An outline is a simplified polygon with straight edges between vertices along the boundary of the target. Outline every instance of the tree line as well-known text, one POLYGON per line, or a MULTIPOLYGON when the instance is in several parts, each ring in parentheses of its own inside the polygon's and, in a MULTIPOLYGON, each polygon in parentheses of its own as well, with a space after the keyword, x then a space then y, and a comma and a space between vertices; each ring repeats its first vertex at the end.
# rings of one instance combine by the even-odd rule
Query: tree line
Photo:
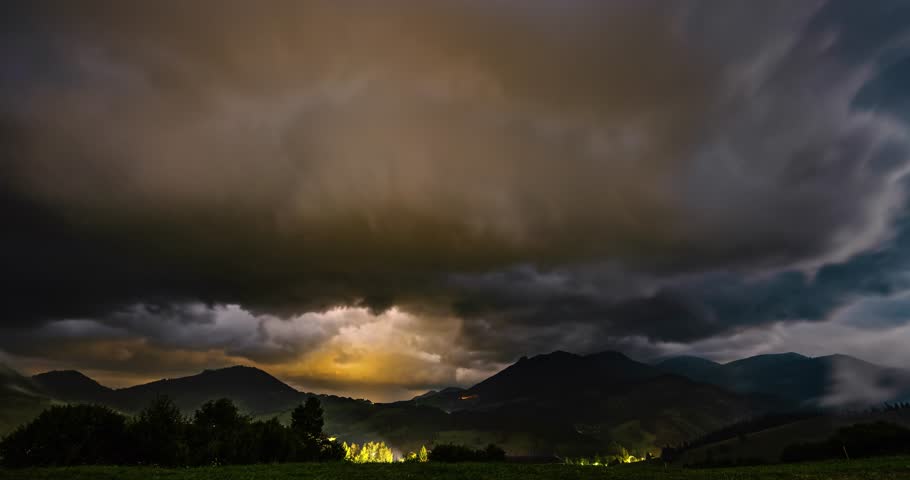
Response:
POLYGON ((598 453, 591 457, 577 457, 579 458, 565 457, 562 462, 568 465, 591 466, 613 466, 626 463, 634 463, 653 460, 653 455, 647 450, 643 455, 637 456, 631 453, 624 447, 614 442, 610 442, 607 448, 607 454, 603 454, 598 453))
MULTIPOLYGON (((382 442, 368 442, 362 445, 340 443, 323 433, 324 413, 318 398, 312 396, 292 411, 290 426, 285 426, 276 418, 257 420, 243 414, 230 399, 207 401, 190 416, 183 415, 173 400, 160 395, 134 417, 128 417, 105 406, 80 404, 52 406, 29 423, 18 428, 0 441, 0 464, 10 467, 92 465, 153 465, 169 467, 345 460, 355 463, 390 463, 395 460, 392 450, 382 442)), ((406 455, 402 461, 479 462, 504 460, 506 452, 495 444, 476 450, 464 446, 442 444, 428 451, 426 447, 406 455)))
POLYGON ((339 460, 344 458, 346 453, 343 446, 323 433, 323 410, 318 399, 312 396, 292 411, 290 427, 283 425, 277 418, 261 421, 242 414, 232 401, 225 399, 206 402, 189 417, 183 415, 171 398, 162 396, 157 398, 137 415, 130 418, 107 407, 96 405, 62 405, 49 408, 31 422, 18 428, 0 442, 0 463, 6 466, 56 466, 98 464, 185 466, 339 460))

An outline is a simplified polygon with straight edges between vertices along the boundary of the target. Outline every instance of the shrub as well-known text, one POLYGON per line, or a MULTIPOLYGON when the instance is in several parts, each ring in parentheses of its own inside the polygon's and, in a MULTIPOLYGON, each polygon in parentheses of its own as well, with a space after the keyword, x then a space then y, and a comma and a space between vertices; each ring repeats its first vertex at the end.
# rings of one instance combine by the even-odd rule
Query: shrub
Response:
POLYGON ((505 451, 501 448, 493 444, 488 445, 485 449, 475 450, 462 445, 441 444, 434 447, 429 453, 429 460, 440 462, 486 462, 503 461, 505 458, 505 451))
POLYGON ((140 412, 128 426, 129 445, 128 460, 133 463, 154 465, 171 466, 183 465, 187 462, 188 450, 186 439, 187 422, 174 402, 169 397, 159 396, 150 405, 140 412))
POLYGON ((112 464, 121 463, 125 460, 123 453, 127 438, 125 417, 106 407, 91 405, 66 405, 52 407, 46 410, 30 423, 19 428, 0 442, 0 454, 4 465, 17 467, 24 466, 60 466, 86 464, 112 464))
POLYGON ((240 414, 238 409, 228 398, 206 402, 195 412, 189 431, 188 442, 191 453, 191 463, 198 465, 211 465, 241 463, 248 463, 249 446, 245 441, 245 432, 250 426, 250 418, 240 414))

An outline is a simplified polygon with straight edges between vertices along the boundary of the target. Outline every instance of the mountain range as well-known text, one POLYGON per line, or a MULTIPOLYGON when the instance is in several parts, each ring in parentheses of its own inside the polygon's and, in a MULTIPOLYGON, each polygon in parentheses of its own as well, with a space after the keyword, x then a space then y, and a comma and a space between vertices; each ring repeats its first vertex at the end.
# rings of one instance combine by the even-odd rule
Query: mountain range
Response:
POLYGON ((657 452, 662 445, 681 443, 736 422, 767 413, 832 405, 830 399, 845 398, 837 389, 846 389, 839 372, 856 370, 863 379, 871 379, 893 398, 874 399, 880 401, 910 398, 910 372, 877 366, 852 357, 838 356, 811 358, 796 354, 762 355, 724 364, 696 357, 669 358, 654 364, 639 363, 616 351, 582 355, 559 351, 521 360, 470 388, 452 387, 420 395, 410 400, 383 404, 349 398, 300 392, 260 369, 240 366, 204 371, 196 375, 158 381, 121 389, 111 389, 76 371, 53 371, 27 378, 7 368, 0 370, 0 427, 7 431, 55 402, 103 404, 127 413, 136 412, 158 395, 169 395, 187 415, 209 399, 230 398, 254 418, 276 417, 288 422, 290 410, 311 395, 318 395, 326 411, 326 431, 351 443, 382 439, 400 450, 414 450, 423 444, 456 443, 475 445, 498 442, 512 455, 576 455, 594 453, 620 445, 639 452, 657 452))
POLYGON ((910 371, 880 366, 846 355, 832 355, 813 358, 792 353, 759 355, 723 364, 697 357, 684 356, 667 359, 655 365, 660 370, 681 375, 696 381, 713 384, 735 392, 774 395, 796 406, 807 407, 829 406, 862 407, 877 403, 910 399, 910 371))
POLYGON ((158 395, 166 395, 174 399, 179 407, 186 411, 191 411, 209 399, 230 398, 244 410, 254 415, 275 412, 301 401, 301 393, 262 370, 244 366, 234 366, 216 370, 207 370, 197 375, 173 379, 165 379, 121 389, 111 389, 76 371, 53 371, 37 375, 31 378, 37 385, 54 397, 68 402, 97 403, 108 405, 126 412, 138 411, 158 395))

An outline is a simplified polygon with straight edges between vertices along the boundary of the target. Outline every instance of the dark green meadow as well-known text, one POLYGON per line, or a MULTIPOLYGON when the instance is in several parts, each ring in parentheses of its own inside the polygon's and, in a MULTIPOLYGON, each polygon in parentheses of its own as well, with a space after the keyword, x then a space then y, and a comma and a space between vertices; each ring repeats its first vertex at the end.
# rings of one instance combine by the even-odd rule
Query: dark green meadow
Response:
POLYGON ((263 465, 169 469, 142 467, 117 467, 95 466, 56 468, 0 469, 0 480, 157 480, 274 480, 297 479, 404 480, 436 479, 441 480, 514 480, 556 479, 573 480, 596 479, 643 480, 658 479, 675 480, 702 479, 709 480, 786 479, 815 480, 864 479, 875 480, 910 479, 910 456, 861 460, 715 469, 686 469, 648 465, 629 465, 606 467, 554 465, 496 464, 356 464, 344 463, 263 465))

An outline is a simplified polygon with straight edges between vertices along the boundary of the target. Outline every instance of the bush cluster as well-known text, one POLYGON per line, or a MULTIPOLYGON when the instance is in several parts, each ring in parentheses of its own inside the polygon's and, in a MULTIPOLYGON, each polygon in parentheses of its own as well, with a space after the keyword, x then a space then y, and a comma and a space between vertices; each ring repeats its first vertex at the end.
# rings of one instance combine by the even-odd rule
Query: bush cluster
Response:
POLYGON ((293 411, 291 427, 284 426, 275 418, 265 421, 255 421, 244 415, 228 398, 204 403, 191 417, 185 417, 170 398, 160 396, 135 417, 129 418, 106 407, 95 405, 71 405, 55 406, 46 410, 29 424, 20 427, 0 442, 0 463, 6 466, 56 466, 98 464, 124 464, 174 466, 265 463, 299 461, 341 460, 346 455, 342 446, 322 433, 323 412, 318 399, 313 396, 293 411))
POLYGON ((438 462, 493 462, 505 460, 505 451, 499 446, 492 444, 483 449, 472 449, 463 445, 441 444, 435 446, 429 453, 429 461, 438 462))

